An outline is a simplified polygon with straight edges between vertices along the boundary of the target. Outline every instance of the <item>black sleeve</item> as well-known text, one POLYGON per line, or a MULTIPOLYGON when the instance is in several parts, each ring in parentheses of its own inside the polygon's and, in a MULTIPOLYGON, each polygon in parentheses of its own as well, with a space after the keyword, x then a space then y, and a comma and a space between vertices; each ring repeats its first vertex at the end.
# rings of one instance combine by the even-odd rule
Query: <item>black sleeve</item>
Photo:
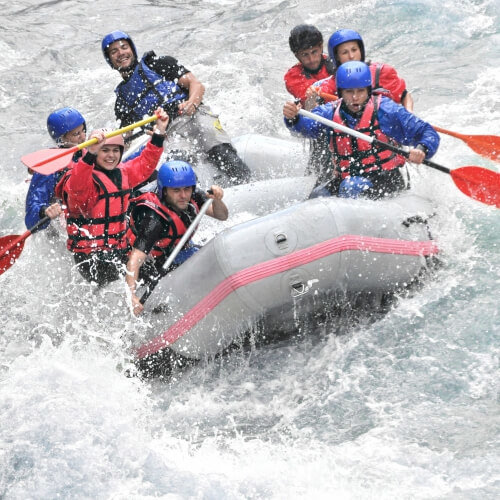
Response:
POLYGON ((193 192, 192 199, 195 201, 199 208, 205 203, 208 198, 205 192, 201 190, 198 188, 196 188, 194 194, 193 192))
POLYGON ((185 74, 191 72, 178 62, 174 57, 168 56, 156 56, 153 50, 144 55, 146 64, 154 71, 162 76, 169 81, 176 81, 185 74))
POLYGON ((136 222, 135 226, 138 234, 133 246, 135 248, 147 254, 151 251, 156 242, 161 239, 166 228, 164 221, 159 214, 150 209, 141 206, 134 209, 133 217, 136 222))

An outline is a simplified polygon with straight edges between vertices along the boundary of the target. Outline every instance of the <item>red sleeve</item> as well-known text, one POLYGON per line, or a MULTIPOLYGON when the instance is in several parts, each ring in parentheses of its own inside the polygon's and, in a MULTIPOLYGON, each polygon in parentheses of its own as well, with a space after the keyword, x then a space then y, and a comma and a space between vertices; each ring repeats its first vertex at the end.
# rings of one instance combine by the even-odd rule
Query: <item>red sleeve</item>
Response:
POLYGON ((295 97, 301 99, 304 103, 305 99, 305 93, 308 87, 315 82, 306 78, 302 71, 302 65, 299 63, 290 68, 287 72, 284 77, 285 84, 287 91, 295 97))
POLYGON ((87 163, 81 158, 68 174, 68 178, 64 185, 64 198, 67 203, 69 213, 73 215, 88 214, 97 201, 98 193, 97 188, 92 178, 93 166, 87 163))
POLYGON ((321 91, 329 94, 336 95, 336 87, 335 78, 336 77, 333 76, 320 80, 317 84, 321 91))
POLYGON ((163 147, 160 147, 153 145, 150 140, 139 156, 127 162, 123 163, 119 167, 128 178, 129 186, 132 188, 149 178, 155 169, 160 159, 163 152, 163 147))
MULTIPOLYGON (((316 73, 307 75, 305 74, 301 63, 298 63, 288 70, 284 77, 285 85, 289 93, 295 97, 301 99, 302 104, 305 105, 306 93, 307 89, 316 82, 330 76, 327 65, 323 64, 320 70, 316 73)), ((323 55, 324 60, 326 61, 326 55, 323 55)))
POLYGON ((393 99, 397 103, 401 103, 401 101, 403 94, 406 89, 406 84, 404 79, 400 78, 396 71, 392 66, 385 64, 377 64, 380 68, 379 79, 379 86, 389 91, 390 93, 389 97, 393 99))

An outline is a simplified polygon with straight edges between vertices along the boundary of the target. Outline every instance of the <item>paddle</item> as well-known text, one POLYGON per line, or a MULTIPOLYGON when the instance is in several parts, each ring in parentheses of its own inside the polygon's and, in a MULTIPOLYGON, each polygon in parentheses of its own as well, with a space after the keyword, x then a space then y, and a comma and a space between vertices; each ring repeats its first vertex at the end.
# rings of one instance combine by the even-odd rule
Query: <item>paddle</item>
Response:
POLYGON ((451 131, 435 126, 432 127, 437 131, 449 135, 462 140, 475 152, 494 161, 500 162, 500 137, 492 135, 466 135, 451 131))
POLYGON ((23 249, 25 240, 39 227, 50 220, 49 216, 45 216, 36 223, 36 224, 21 235, 8 235, 0 238, 0 275, 12 266, 19 257, 23 249))
MULTIPOLYGON (((476 166, 465 166, 452 170, 424 158, 423 164, 450 175, 458 188, 466 195, 480 202, 500 208, 500 174, 488 169, 476 166)), ((372 136, 369 136, 310 112, 300 109, 298 113, 302 115, 345 133, 383 148, 388 149, 398 154, 409 157, 409 153, 400 148, 376 139, 372 136)))
MULTIPOLYGON (((213 202, 212 197, 203 204, 199 212, 193 221, 187 229, 185 233, 176 246, 163 265, 162 268, 165 272, 168 269, 196 228, 200 220, 204 215, 213 202)), ((144 304, 148 297, 150 296, 158 281, 151 284, 144 294, 140 297, 140 303, 144 304)))
MULTIPOLYGON (((492 135, 467 135, 455 132, 439 127, 433 125, 433 128, 438 132, 452 136, 463 141, 475 152, 494 161, 500 161, 500 137, 492 135)), ((318 91, 319 96, 326 101, 333 101, 338 99, 338 96, 320 91, 318 91)))
MULTIPOLYGON (((69 162, 67 156, 71 155, 80 150, 93 144, 97 143, 97 139, 94 138, 71 148, 63 149, 44 149, 23 156, 21 160, 27 167, 36 172, 45 175, 49 175, 67 166, 69 162)), ((153 115, 142 120, 117 130, 105 134, 106 139, 123 134, 138 127, 140 127, 157 119, 157 115, 153 115)))

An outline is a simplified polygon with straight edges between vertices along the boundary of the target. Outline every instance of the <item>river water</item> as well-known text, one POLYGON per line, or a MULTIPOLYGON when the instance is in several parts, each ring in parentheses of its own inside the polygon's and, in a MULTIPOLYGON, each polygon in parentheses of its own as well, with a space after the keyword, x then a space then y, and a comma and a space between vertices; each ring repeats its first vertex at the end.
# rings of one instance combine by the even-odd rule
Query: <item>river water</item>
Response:
MULTIPOLYGON (((196 366, 170 381, 127 378, 123 372, 129 366, 127 332, 140 330, 141 322, 130 318, 118 286, 98 294, 77 275, 62 242, 50 243, 44 234, 29 237, 20 260, 0 277, 0 498, 141 498, 187 498, 492 499, 500 497, 499 448, 499 343, 500 221, 497 209, 476 202, 459 193, 448 175, 420 166, 414 182, 438 203, 439 219, 436 237, 443 252, 443 268, 415 295, 403 299, 380 321, 337 334, 321 331, 297 342, 286 340, 196 366)), ((20 156, 51 145, 44 123, 50 110, 71 104, 85 115, 89 128, 113 126, 113 89, 120 77, 107 66, 99 49, 102 36, 115 28, 128 31, 139 50, 174 55, 207 85, 206 99, 232 137, 251 132, 288 139, 280 108, 288 97, 281 77, 295 61, 288 47, 289 29, 303 21, 317 25, 327 38, 336 28, 349 27, 362 32, 369 58, 395 65, 414 94, 416 113, 433 124, 463 133, 500 135, 499 0, 377 1, 328 2, 316 0, 204 0, 179 2, 155 0, 1 2, 0 75, 0 235, 23 233, 24 202, 28 177, 20 156)), ((498 170, 498 165, 474 153, 463 142, 444 135, 435 161, 449 167, 478 165, 498 170)))

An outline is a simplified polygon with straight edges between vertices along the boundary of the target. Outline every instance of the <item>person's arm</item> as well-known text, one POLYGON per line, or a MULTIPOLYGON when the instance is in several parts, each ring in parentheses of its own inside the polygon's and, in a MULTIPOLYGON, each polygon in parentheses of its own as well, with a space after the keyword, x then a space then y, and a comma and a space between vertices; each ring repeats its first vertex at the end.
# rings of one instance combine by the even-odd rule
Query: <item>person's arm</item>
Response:
POLYGON ((430 124, 408 111, 402 106, 387 98, 382 98, 378 114, 381 131, 401 144, 413 147, 416 150, 411 150, 409 160, 415 163, 421 163, 425 158, 430 159, 436 152, 439 146, 440 139, 437 133, 430 124))
POLYGON ((121 163, 120 168, 128 177, 129 183, 132 188, 138 185, 149 178, 155 170, 163 152, 163 143, 165 139, 165 132, 169 122, 169 118, 166 112, 160 107, 154 112, 160 115, 156 121, 151 139, 146 146, 141 152, 140 155, 126 162, 121 163))
POLYGON ((137 316, 143 312, 144 308, 143 304, 141 304, 140 299, 136 294, 136 287, 138 280, 140 268, 146 259, 147 255, 146 253, 136 248, 133 248, 130 254, 126 267, 126 282, 131 295, 132 310, 133 314, 137 316))
POLYGON ((406 90, 405 89, 405 93, 404 93, 402 98, 401 103, 408 111, 413 112, 414 106, 414 101, 412 96, 410 92, 406 90))
MULTIPOLYGON (((46 215, 52 219, 58 216, 63 211, 58 203, 52 203, 53 194, 55 186, 56 173, 47 176, 35 173, 31 180, 26 198, 25 224, 28 229, 32 227, 40 221, 46 215)), ((38 230, 45 229, 50 224, 48 222, 36 229, 38 230)))
POLYGON ((413 112, 413 98, 407 88, 405 80, 399 76, 395 68, 387 64, 373 63, 375 67, 379 66, 379 87, 381 87, 389 92, 388 98, 389 97, 399 104, 402 104, 408 111, 413 112))
POLYGON ((131 295, 131 299, 133 312, 136 316, 143 312, 144 308, 136 294, 136 290, 140 269, 150 251, 151 251, 157 241, 160 240, 164 231, 164 226, 160 217, 155 211, 143 206, 139 206, 133 214, 133 219, 137 221, 136 226, 137 236, 134 242, 133 248, 129 256, 126 268, 126 282, 131 295))
POLYGON ((193 73, 189 72, 181 76, 177 84, 188 91, 188 99, 180 103, 178 109, 181 114, 193 115, 196 111, 202 102, 205 90, 204 85, 197 79, 193 73))
MULTIPOLYGON (((284 106, 283 110, 284 118, 284 122, 288 129, 294 132, 314 139, 320 137, 322 133, 330 131, 330 128, 316 121, 298 114, 301 106, 289 100, 284 106)), ((313 109, 312 112, 330 120, 333 118, 334 106, 332 103, 327 103, 313 109)))
POLYGON ((96 155, 89 150, 76 164, 71 171, 64 186, 65 199, 67 203, 69 214, 88 214, 97 201, 98 194, 98 190, 92 178, 96 155))
POLYGON ((206 214, 218 220, 224 221, 227 220, 229 214, 228 209, 226 205, 222 200, 224 193, 223 189, 217 185, 211 185, 209 192, 206 196, 207 198, 211 198, 214 200, 211 205, 207 210, 206 214))

